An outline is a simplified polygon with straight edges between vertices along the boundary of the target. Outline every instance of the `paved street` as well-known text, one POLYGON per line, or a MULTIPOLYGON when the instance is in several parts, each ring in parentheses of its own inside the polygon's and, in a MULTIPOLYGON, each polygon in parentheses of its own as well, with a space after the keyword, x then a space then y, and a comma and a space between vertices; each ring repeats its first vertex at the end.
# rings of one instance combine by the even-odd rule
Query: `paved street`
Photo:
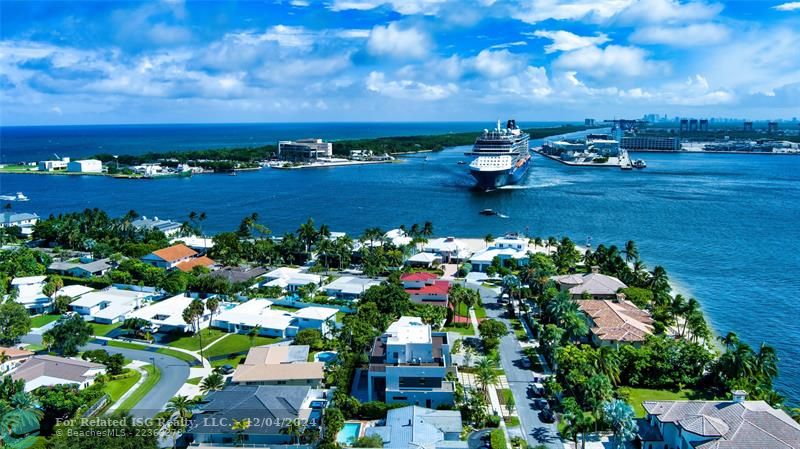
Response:
POLYGON ((528 390, 528 385, 534 381, 534 374, 531 370, 522 368, 522 360, 525 356, 519 343, 511 330, 511 322, 504 317, 505 309, 497 303, 497 294, 490 289, 472 284, 470 286, 479 290, 487 313, 487 317, 501 320, 509 329, 509 333, 504 336, 500 342, 501 365, 505 372, 509 387, 512 391, 515 400, 521 428, 530 445, 535 446, 544 443, 547 447, 562 449, 563 445, 557 435, 556 425, 542 423, 533 404, 533 397, 529 397, 528 390))
MULTIPOLYGON (((85 350, 103 349, 111 353, 119 353, 129 359, 157 365, 161 372, 161 377, 159 381, 131 412, 134 417, 143 418, 148 418, 153 416, 163 408, 167 401, 172 398, 189 377, 190 368, 187 363, 174 357, 153 352, 136 350, 106 346, 90 343, 81 348, 85 350)), ((23 343, 41 344, 41 335, 29 334, 22 338, 23 343)))

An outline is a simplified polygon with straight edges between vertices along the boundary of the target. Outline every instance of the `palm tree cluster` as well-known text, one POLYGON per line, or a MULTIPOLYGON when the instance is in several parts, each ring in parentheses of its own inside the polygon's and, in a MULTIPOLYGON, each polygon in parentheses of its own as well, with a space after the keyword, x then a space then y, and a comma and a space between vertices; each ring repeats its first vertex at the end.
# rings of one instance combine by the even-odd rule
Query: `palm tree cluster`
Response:
POLYGON ((29 428, 31 423, 37 423, 41 421, 43 414, 32 395, 24 390, 24 380, 13 381, 10 376, 4 376, 0 382, 0 446, 14 447, 21 440, 20 436, 25 428, 29 428))
POLYGON ((724 346, 725 351, 716 362, 712 368, 712 378, 721 394, 726 394, 732 390, 745 390, 755 398, 764 400, 774 406, 780 406, 783 402, 784 398, 774 391, 772 381, 778 374, 778 357, 774 348, 762 342, 757 352, 746 343, 741 341, 737 334, 731 332, 719 339, 724 346))
MULTIPOLYGON (((448 297, 449 305, 452 311, 453 322, 458 315, 462 305, 467 310, 472 307, 473 307, 481 301, 479 293, 475 290, 471 289, 460 284, 452 284, 448 297)), ((464 325, 471 326, 468 322, 464 325)), ((460 323, 456 322, 456 326, 460 325, 460 323)))

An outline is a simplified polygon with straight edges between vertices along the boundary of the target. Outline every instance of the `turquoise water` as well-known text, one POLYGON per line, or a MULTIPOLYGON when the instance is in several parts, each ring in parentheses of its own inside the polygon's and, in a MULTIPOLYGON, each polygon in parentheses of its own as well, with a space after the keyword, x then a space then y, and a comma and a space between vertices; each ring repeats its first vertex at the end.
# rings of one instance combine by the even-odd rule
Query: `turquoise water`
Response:
POLYGON ((333 352, 320 352, 316 354, 316 356, 317 360, 321 362, 327 362, 325 363, 331 362, 337 360, 338 356, 337 353, 333 352))
POLYGON ((405 157, 403 163, 310 170, 263 170, 236 175, 203 175, 190 178, 142 181, 91 177, 0 175, 0 193, 23 191, 32 200, 14 205, 19 210, 47 214, 98 207, 118 216, 133 208, 145 215, 184 220, 190 211, 206 211, 208 218, 203 225, 208 232, 235 229, 242 217, 258 211, 262 222, 278 234, 295 229, 310 216, 334 230, 357 234, 374 225, 384 229, 431 220, 438 235, 477 236, 515 231, 545 237, 566 235, 583 244, 590 235, 593 243, 622 244, 628 239, 636 240, 647 266, 664 265, 680 290, 699 299, 717 333, 734 331, 753 346, 765 341, 777 347, 781 359, 778 386, 783 393, 800 400, 800 328, 792 320, 800 314, 800 275, 800 157, 697 154, 635 154, 648 162, 648 169, 625 172, 615 169, 569 167, 534 155, 528 177, 512 188, 486 193, 471 191, 472 179, 459 161, 464 159, 463 147, 432 154, 405 157), (491 207, 509 218, 479 216, 477 211, 491 207))
POLYGON ((360 431, 360 423, 352 422, 346 422, 343 427, 337 435, 337 441, 339 444, 348 445, 353 443, 358 438, 360 431))

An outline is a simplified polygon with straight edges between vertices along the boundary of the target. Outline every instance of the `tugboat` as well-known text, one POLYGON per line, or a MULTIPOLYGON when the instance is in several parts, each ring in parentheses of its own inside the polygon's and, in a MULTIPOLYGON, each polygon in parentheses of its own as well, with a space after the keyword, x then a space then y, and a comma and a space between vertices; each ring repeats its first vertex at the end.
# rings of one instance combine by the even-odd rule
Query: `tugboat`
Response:
POLYGON ((646 168, 647 166, 645 161, 641 159, 636 159, 638 160, 633 161, 632 165, 634 168, 641 169, 646 168))

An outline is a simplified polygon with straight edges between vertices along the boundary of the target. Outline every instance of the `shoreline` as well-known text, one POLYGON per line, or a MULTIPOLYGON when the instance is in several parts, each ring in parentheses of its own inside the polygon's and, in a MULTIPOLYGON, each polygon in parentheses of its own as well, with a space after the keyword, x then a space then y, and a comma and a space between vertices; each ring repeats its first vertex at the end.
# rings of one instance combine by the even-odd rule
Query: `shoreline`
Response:
MULTIPOLYGON (((580 163, 565 161, 555 156, 544 153, 538 150, 531 150, 536 154, 568 166, 577 167, 611 168, 616 168, 624 170, 633 168, 630 163, 626 164, 621 163, 618 157, 616 162, 612 162, 611 157, 607 162, 601 163, 580 163)), ((630 158, 623 158, 628 160, 630 158)))
POLYGON ((272 165, 268 166, 269 168, 283 170, 307 169, 324 168, 330 168, 350 166, 383 164, 398 163, 401 161, 393 159, 392 160, 370 161, 352 161, 330 162, 317 163, 292 166, 272 165))
POLYGON ((663 153, 686 154, 736 154, 755 155, 778 156, 800 156, 800 152, 759 152, 737 151, 717 151, 695 150, 681 150, 677 151, 669 150, 661 150, 639 149, 635 150, 625 149, 630 153, 663 153))

